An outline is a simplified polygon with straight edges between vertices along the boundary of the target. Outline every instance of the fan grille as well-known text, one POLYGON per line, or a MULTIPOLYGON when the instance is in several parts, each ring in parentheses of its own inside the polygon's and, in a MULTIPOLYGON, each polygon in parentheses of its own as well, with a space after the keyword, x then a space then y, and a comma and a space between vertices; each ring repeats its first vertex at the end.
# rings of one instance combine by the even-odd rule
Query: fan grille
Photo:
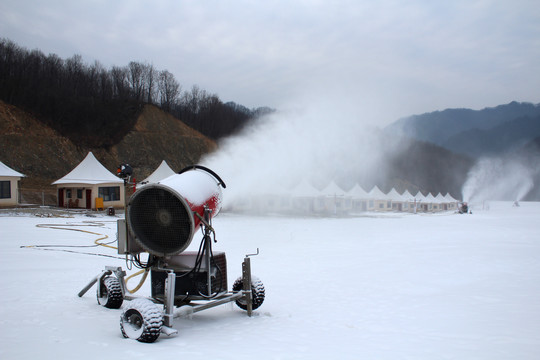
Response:
POLYGON ((137 242, 149 252, 155 255, 162 256, 178 254, 188 247, 193 236, 193 228, 191 212, 184 199, 179 198, 179 196, 167 189, 154 186, 141 190, 133 196, 130 202, 128 211, 129 217, 129 227, 137 242))

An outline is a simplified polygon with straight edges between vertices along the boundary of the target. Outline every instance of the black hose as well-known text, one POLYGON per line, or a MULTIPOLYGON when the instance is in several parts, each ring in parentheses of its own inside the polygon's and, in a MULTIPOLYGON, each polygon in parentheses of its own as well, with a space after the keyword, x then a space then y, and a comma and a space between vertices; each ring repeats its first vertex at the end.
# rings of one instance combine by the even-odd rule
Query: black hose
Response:
POLYGON ((222 179, 212 170, 204 166, 198 165, 191 165, 187 167, 186 167, 178 172, 178 174, 181 174, 188 171, 198 169, 203 170, 207 172, 213 176, 223 188, 226 188, 226 185, 222 179))

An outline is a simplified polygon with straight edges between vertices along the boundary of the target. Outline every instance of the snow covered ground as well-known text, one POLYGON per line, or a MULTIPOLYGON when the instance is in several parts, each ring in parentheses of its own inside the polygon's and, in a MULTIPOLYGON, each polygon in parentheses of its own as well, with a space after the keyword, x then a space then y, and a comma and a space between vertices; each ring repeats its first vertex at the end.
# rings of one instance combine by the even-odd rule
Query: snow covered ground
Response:
MULTIPOLYGON (((39 224, 69 224, 71 229, 85 230, 115 238, 116 228, 115 218, 103 215, 88 217, 81 214, 68 218, 43 218, 32 215, 0 213, 0 270, 0 359, 38 359, 51 356, 60 359, 166 359, 170 358, 261 359, 540 359, 540 203, 523 203, 517 208, 508 202, 490 203, 489 209, 473 208, 473 215, 444 214, 372 214, 351 218, 250 217, 223 213, 214 219, 218 242, 213 249, 227 252, 229 284, 239 275, 243 256, 260 248, 261 254, 252 260, 253 272, 265 283, 267 298, 251 319, 235 305, 226 305, 174 321, 179 334, 171 337, 161 336, 155 343, 145 344, 122 337, 119 327, 120 310, 110 310, 97 305, 94 286, 82 299, 76 294, 107 265, 125 266, 124 260, 116 259, 116 250, 102 247, 33 249, 20 247, 28 245, 91 245, 100 235, 35 226, 39 224), (88 255, 83 253, 110 254, 113 258, 88 255)), ((149 287, 147 283, 140 291, 141 296, 149 296, 149 287)), ((191 245, 198 246, 199 236, 191 245)))

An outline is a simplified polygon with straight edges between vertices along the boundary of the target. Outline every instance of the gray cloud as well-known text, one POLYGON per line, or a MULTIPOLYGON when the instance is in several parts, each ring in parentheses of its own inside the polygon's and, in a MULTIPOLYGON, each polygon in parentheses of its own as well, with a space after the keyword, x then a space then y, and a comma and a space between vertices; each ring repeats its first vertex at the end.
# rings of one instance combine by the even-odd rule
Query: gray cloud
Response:
POLYGON ((90 1, 22 1, 4 0, 0 5, 0 34, 24 46, 67 57, 79 52, 89 62, 96 59, 107 65, 124 65, 133 60, 150 62, 158 68, 170 70, 186 89, 195 84, 217 94, 225 101, 234 101, 252 107, 265 105, 281 107, 311 93, 341 96, 360 106, 373 123, 385 124, 401 116, 451 107, 482 108, 516 100, 538 102, 540 96, 540 10, 535 1, 454 1, 450 2, 414 1, 280 1, 260 2, 238 1, 90 1))

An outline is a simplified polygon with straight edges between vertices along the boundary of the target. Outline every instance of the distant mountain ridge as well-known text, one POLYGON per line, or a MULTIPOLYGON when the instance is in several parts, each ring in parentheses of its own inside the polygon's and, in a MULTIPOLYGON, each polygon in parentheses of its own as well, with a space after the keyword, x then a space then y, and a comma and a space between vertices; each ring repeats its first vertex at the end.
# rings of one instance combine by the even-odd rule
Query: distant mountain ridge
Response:
POLYGON ((523 145, 540 135, 540 104, 536 104, 514 101, 508 104, 480 110, 462 109, 449 109, 402 118, 387 127, 385 131, 394 134, 432 143, 443 147, 449 150, 473 157, 489 154, 500 153, 519 145, 523 145))
POLYGON ((518 149, 540 135, 540 115, 533 117, 526 116, 505 122, 495 127, 486 130, 474 129, 462 132, 452 136, 445 141, 442 146, 454 152, 475 157, 494 155, 518 149))

